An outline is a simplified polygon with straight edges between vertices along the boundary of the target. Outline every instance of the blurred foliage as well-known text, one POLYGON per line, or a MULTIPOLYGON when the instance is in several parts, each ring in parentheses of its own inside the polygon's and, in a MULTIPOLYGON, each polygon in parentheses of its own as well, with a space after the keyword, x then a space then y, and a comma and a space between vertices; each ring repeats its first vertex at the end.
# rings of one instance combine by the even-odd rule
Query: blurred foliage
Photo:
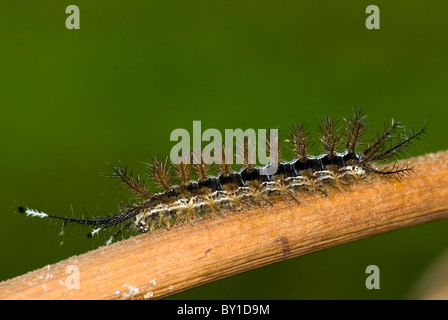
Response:
MULTIPOLYGON (((59 223, 27 218, 16 213, 15 205, 20 204, 58 214, 93 216, 116 212, 118 203, 127 197, 115 187, 117 181, 106 177, 111 171, 109 164, 123 163, 144 174, 144 163, 157 155, 167 155, 174 144, 168 140, 174 128, 192 129, 192 120, 202 120, 202 128, 280 128, 286 136, 292 122, 307 122, 315 134, 321 115, 346 116, 352 109, 362 105, 366 110, 374 133, 393 117, 408 125, 428 123, 428 136, 413 155, 447 149, 448 54, 446 1, 375 1, 381 12, 381 30, 367 30, 365 25, 367 1, 134 1, 4 1, 0 15, 1 69, 0 165, 3 170, 0 187, 0 249, 3 255, 0 271, 0 281, 94 248, 105 241, 101 238, 85 239, 88 229, 68 226, 64 237, 58 236, 61 227, 59 223), (65 8, 71 4, 79 5, 81 13, 81 30, 67 30, 65 8)), ((446 247, 447 220, 382 235, 269 266, 183 293, 173 298, 295 299, 302 298, 356 298, 367 299, 406 298, 421 273, 446 247), (364 286, 366 265, 377 264, 381 270, 381 290, 369 291, 364 286)))

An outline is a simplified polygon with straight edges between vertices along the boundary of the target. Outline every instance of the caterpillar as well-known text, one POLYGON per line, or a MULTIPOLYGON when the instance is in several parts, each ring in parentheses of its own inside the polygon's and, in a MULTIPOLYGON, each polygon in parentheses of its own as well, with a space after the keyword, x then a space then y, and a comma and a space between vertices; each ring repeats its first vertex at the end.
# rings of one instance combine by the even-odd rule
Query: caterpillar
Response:
POLYGON ((63 222, 63 226, 67 223, 87 225, 92 227, 89 237, 112 227, 120 226, 119 230, 108 240, 107 244, 111 243, 116 236, 125 230, 133 228, 141 234, 160 228, 170 228, 174 223, 191 222, 195 218, 205 213, 217 213, 228 210, 240 213, 254 207, 270 206, 275 202, 283 200, 292 201, 300 205, 301 195, 307 192, 317 192, 325 196, 330 188, 338 188, 346 192, 344 187, 376 175, 401 177, 410 173, 415 169, 408 164, 399 167, 395 164, 381 167, 380 163, 398 160, 414 142, 425 134, 425 124, 417 132, 412 128, 406 132, 400 122, 392 120, 377 137, 366 143, 364 137, 368 130, 367 118, 362 109, 353 111, 349 117, 343 119, 345 123, 345 131, 339 125, 339 121, 325 116, 319 126, 320 134, 319 138, 323 152, 317 156, 309 154, 311 142, 307 126, 303 124, 292 124, 290 139, 284 141, 289 144, 295 156, 291 161, 279 161, 274 174, 264 174, 273 164, 262 166, 250 164, 247 159, 247 143, 244 144, 244 163, 239 170, 234 170, 231 165, 224 163, 215 165, 216 175, 209 174, 211 166, 202 159, 195 164, 190 164, 191 152, 188 159, 175 165, 170 163, 167 158, 156 158, 148 165, 150 178, 160 187, 161 191, 155 193, 148 189, 145 182, 131 171, 121 166, 113 166, 114 176, 119 178, 124 186, 133 192, 140 200, 126 207, 115 215, 90 219, 74 218, 49 214, 22 206, 18 208, 20 212, 32 217, 56 219, 63 222), (174 171, 177 178, 177 184, 172 184, 174 171), (196 179, 190 179, 193 170, 196 174, 196 179), (357 150, 364 145, 362 151, 357 150))

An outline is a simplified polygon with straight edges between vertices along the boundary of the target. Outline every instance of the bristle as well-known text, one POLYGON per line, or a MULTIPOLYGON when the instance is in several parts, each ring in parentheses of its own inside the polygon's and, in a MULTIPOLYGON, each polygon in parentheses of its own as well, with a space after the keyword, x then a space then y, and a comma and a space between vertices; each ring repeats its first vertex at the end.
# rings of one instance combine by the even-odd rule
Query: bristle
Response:
POLYGON ((391 125, 385 124, 385 128, 382 135, 378 135, 377 139, 372 143, 362 152, 364 157, 368 161, 376 154, 380 153, 387 148, 387 142, 391 140, 394 137, 393 134, 395 130, 401 127, 399 122, 397 120, 397 122, 392 119, 391 125))
POLYGON ((182 162, 177 165, 176 165, 175 169, 178 176, 181 180, 182 184, 186 184, 189 182, 190 170, 190 164, 182 163, 182 162))
POLYGON ((181 183, 185 185, 185 184, 189 183, 190 179, 191 166, 189 156, 188 156, 184 158, 181 158, 181 162, 179 164, 175 165, 175 170, 177 175, 181 181, 181 183))
POLYGON ((306 162, 308 154, 310 141, 308 137, 308 131, 303 123, 299 124, 294 123, 292 127, 291 134, 291 141, 293 150, 297 158, 302 162, 306 162))
POLYGON ((389 160, 397 160, 401 153, 406 153, 406 149, 412 145, 413 145, 413 140, 418 139, 423 135, 425 130, 425 126, 423 126, 416 134, 412 127, 408 134, 403 133, 397 137, 397 141, 393 144, 393 136, 389 137, 389 144, 382 143, 381 147, 376 149, 374 152, 370 152, 369 156, 365 160, 370 162, 374 161, 375 162, 389 160))
POLYGON ((286 200, 292 200, 299 204, 299 203, 298 199, 294 196, 293 192, 290 190, 291 188, 287 182, 286 183, 285 177, 281 176, 275 180, 275 182, 276 186, 286 200))
POLYGON ((194 163, 193 167, 197 174, 199 178, 199 180, 205 180, 209 177, 208 176, 209 165, 205 163, 204 158, 202 152, 202 150, 194 150, 193 153, 194 163))
POLYGON ((144 185, 141 181, 139 175, 135 178, 133 174, 132 170, 128 171, 127 168, 124 168, 118 165, 118 166, 113 167, 114 172, 115 176, 121 178, 123 184, 130 188, 133 192, 145 198, 148 198, 152 197, 152 193, 147 190, 144 185))
POLYGON ((231 166, 227 163, 226 162, 226 158, 225 153, 226 155, 226 150, 225 146, 223 146, 221 152, 221 163, 215 164, 216 171, 220 174, 224 175, 225 176, 229 176, 231 172, 231 166))
POLYGON ((248 172, 252 172, 255 166, 254 163, 256 161, 251 161, 256 158, 256 151, 254 147, 255 145, 251 139, 247 137, 244 137, 243 150, 242 150, 244 157, 243 156, 244 162, 244 167, 248 169, 247 170, 248 172))
POLYGON ((165 192, 169 192, 171 188, 170 181, 170 176, 168 164, 168 158, 155 158, 152 164, 149 165, 150 171, 151 171, 151 175, 154 180, 165 192))
POLYGON ((324 152, 330 157, 334 157, 336 150, 339 145, 340 141, 340 136, 338 132, 339 130, 337 127, 338 121, 332 118, 324 117, 322 120, 320 129, 321 133, 321 137, 320 137, 322 144, 324 152))
POLYGON ((344 119, 347 123, 346 138, 346 150, 351 153, 354 153, 356 148, 360 143, 363 135, 366 133, 368 124, 367 123, 367 118, 365 114, 363 114, 363 110, 361 108, 353 112, 349 119, 344 119))
POLYGON ((364 168, 369 172, 382 175, 398 177, 402 177, 410 174, 414 169, 414 167, 410 167, 408 162, 406 164, 400 167, 395 164, 386 166, 382 168, 380 169, 382 170, 375 169, 368 167, 364 168))
MULTIPOLYGON (((279 139, 277 139, 277 148, 274 148, 274 150, 277 149, 277 155, 276 155, 278 160, 282 159, 282 157, 285 147, 284 141, 279 139)), ((267 146, 266 154, 269 158, 271 156, 270 152, 271 148, 271 131, 269 130, 267 130, 266 136, 266 148, 267 146)), ((280 129, 278 129, 279 131, 277 132, 280 132, 280 129)))

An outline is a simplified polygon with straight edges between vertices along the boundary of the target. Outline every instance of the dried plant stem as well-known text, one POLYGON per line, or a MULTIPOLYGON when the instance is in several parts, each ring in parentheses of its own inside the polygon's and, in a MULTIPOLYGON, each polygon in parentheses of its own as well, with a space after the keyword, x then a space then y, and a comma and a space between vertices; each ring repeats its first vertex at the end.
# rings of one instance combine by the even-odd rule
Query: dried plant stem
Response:
POLYGON ((183 224, 168 231, 162 230, 137 236, 57 263, 4 282, 0 283, 0 299, 85 299, 162 298, 198 286, 269 264, 378 234, 448 217, 448 151, 418 157, 410 160, 417 168, 413 174, 400 180, 376 178, 370 183, 361 182, 349 187, 348 193, 333 188, 327 197, 317 194, 304 193, 298 197, 301 203, 289 202, 280 202, 269 208, 257 208, 241 214, 230 214, 218 217, 200 219, 192 225, 183 224), (68 265, 76 265, 80 272, 80 289, 70 289, 66 288, 66 278, 71 275, 65 272, 68 265))

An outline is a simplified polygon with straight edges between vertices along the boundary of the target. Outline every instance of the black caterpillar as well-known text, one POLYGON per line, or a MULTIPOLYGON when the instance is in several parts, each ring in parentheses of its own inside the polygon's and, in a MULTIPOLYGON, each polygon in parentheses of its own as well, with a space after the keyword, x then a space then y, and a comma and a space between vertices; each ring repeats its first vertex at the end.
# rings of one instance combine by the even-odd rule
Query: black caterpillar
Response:
POLYGON ((262 167, 249 164, 246 157, 242 170, 235 171, 227 164, 217 165, 218 176, 208 176, 210 165, 205 164, 203 160, 198 164, 181 163, 177 165, 170 165, 167 159, 156 158, 150 166, 150 176, 164 191, 154 194, 148 190, 138 175, 134 176, 132 172, 120 166, 114 167, 114 175, 120 178, 123 184, 140 197, 142 201, 126 207, 117 215, 92 219, 81 219, 57 216, 22 207, 18 210, 30 216, 57 219, 64 222, 96 226, 87 236, 92 236, 102 230, 120 225, 120 229, 108 242, 124 230, 134 226, 137 231, 143 233, 162 227, 168 228, 174 223, 185 221, 189 222, 201 213, 208 212, 216 213, 225 210, 241 212, 256 206, 266 206, 281 200, 290 200, 299 203, 299 191, 319 192, 325 195, 329 186, 344 190, 344 186, 373 175, 404 176, 414 169, 407 164, 401 167, 395 165, 378 168, 375 164, 398 159, 414 141, 424 135, 425 125, 417 133, 412 129, 406 133, 399 122, 392 121, 376 139, 366 145, 363 151, 356 152, 357 147, 364 144, 363 137, 367 130, 366 115, 360 110, 356 110, 345 120, 347 129, 343 133, 338 126, 338 121, 325 117, 320 124, 320 140, 322 144, 323 153, 318 156, 309 155, 310 140, 305 124, 293 124, 290 142, 296 158, 288 162, 279 161, 275 175, 261 174, 261 170, 265 170, 273 164, 262 167), (172 178, 170 172, 173 167, 180 183, 171 185, 172 178), (197 172, 198 180, 189 180, 192 169, 197 172), (343 150, 337 151, 345 141, 343 150))

